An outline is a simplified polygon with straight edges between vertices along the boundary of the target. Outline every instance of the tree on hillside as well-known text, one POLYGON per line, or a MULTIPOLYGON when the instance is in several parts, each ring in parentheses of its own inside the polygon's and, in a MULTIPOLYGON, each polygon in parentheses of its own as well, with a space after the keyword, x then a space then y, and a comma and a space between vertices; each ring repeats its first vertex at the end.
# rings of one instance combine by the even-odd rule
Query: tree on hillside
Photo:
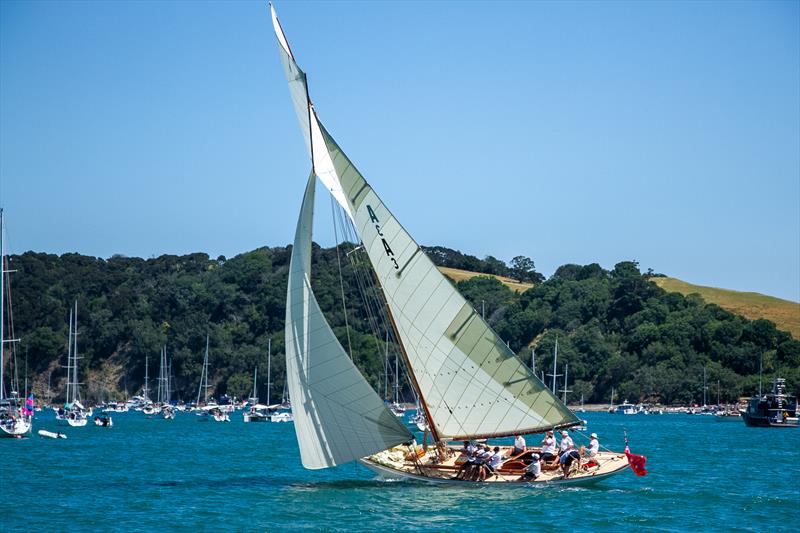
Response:
POLYGON ((533 260, 527 257, 519 255, 513 258, 510 263, 510 271, 513 278, 521 282, 539 283, 544 281, 544 276, 535 271, 535 264, 533 260))

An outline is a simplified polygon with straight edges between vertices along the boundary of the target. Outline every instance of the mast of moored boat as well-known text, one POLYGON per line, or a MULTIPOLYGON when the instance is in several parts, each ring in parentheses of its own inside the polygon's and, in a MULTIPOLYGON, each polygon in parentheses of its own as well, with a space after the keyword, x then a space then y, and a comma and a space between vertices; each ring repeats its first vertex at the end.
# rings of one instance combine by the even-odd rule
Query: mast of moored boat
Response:
POLYGON ((72 353, 72 339, 73 317, 73 311, 71 307, 70 308, 68 331, 68 349, 66 371, 67 382, 65 403, 70 406, 71 402, 71 395, 72 387, 71 382, 72 378, 71 375, 72 353))
POLYGON ((73 356, 73 366, 72 370, 73 376, 73 401, 80 401, 80 392, 78 380, 78 361, 79 359, 77 347, 77 338, 78 334, 77 325, 78 311, 77 304, 77 300, 74 301, 74 314, 73 337, 73 348, 72 352, 73 356))
POLYGON ((388 378, 389 366, 389 331, 387 327, 385 337, 384 377, 384 393, 383 398, 388 402, 388 384, 389 376, 388 378))
POLYGON ((561 391, 563 394, 563 398, 562 400, 565 405, 567 402, 567 393, 572 392, 572 391, 567 389, 568 379, 568 362, 565 366, 565 371, 564 378, 565 376, 564 386, 562 390, 561 391))
POLYGON ((556 338, 554 350, 553 369, 553 374, 547 374, 553 377, 552 381, 551 392, 555 395, 557 391, 557 377, 560 377, 562 375, 557 373, 558 344, 558 335, 556 338))
POLYGON ((4 316, 5 282, 5 259, 3 233, 4 226, 3 209, 0 207, 0 400, 4 399, 4 353, 5 349, 4 326, 4 316))
POLYGON ((268 364, 267 387, 267 394, 266 405, 270 405, 270 399, 271 377, 271 337, 268 341, 268 364))

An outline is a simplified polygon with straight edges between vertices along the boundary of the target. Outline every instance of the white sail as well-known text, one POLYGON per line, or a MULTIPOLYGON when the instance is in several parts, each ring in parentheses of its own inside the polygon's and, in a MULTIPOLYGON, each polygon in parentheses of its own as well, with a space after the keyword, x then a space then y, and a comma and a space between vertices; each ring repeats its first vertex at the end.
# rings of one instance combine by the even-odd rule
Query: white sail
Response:
POLYGON ((270 6, 273 25, 279 45, 279 52, 289 87, 291 97, 300 125, 302 134, 312 160, 314 172, 319 178, 346 213, 352 216, 342 190, 318 127, 311 119, 313 111, 313 106, 308 95, 306 74, 300 69, 295 60, 279 22, 274 8, 270 6))
POLYGON ((287 293, 287 303, 285 327, 287 379, 294 417, 295 428, 303 466, 310 469, 325 468, 349 462, 411 440, 412 436, 402 423, 390 412, 347 355, 328 324, 319 307, 310 285, 311 252, 315 179, 312 172, 307 186, 298 222, 292 254, 287 293))
MULTIPOLYGON (((549 428, 578 424, 579 420, 530 370, 505 344, 442 274, 395 218, 324 128, 310 103, 309 121, 314 169, 329 188, 343 191, 347 212, 353 221, 381 285, 400 340, 405 349, 413 380, 427 410, 433 434, 439 438, 485 437, 544 431, 549 428)), ((280 47, 288 49, 285 36, 276 24, 280 47)))

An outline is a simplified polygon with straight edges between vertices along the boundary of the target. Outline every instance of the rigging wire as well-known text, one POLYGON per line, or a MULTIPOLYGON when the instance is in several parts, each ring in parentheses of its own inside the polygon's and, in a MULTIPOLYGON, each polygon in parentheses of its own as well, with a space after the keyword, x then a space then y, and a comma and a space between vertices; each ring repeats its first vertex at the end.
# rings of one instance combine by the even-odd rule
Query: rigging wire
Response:
POLYGON ((355 361, 353 353, 350 332, 343 280, 342 270, 340 258, 338 233, 335 213, 336 209, 333 196, 331 195, 330 197, 334 231, 336 255, 339 274, 340 289, 341 293, 342 308, 344 316, 346 335, 347 335, 348 349, 350 360, 355 361))

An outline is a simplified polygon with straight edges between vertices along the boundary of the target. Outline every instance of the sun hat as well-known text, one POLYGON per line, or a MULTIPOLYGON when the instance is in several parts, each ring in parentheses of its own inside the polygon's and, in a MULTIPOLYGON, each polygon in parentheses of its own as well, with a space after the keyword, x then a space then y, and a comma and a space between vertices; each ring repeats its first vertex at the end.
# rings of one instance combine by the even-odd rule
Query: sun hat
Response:
POLYGON ((598 437, 596 433, 591 433, 590 437, 593 438, 598 438, 598 437))
POLYGON ((569 433, 565 430, 564 429, 561 433, 562 436, 567 436, 568 434, 569 433))

